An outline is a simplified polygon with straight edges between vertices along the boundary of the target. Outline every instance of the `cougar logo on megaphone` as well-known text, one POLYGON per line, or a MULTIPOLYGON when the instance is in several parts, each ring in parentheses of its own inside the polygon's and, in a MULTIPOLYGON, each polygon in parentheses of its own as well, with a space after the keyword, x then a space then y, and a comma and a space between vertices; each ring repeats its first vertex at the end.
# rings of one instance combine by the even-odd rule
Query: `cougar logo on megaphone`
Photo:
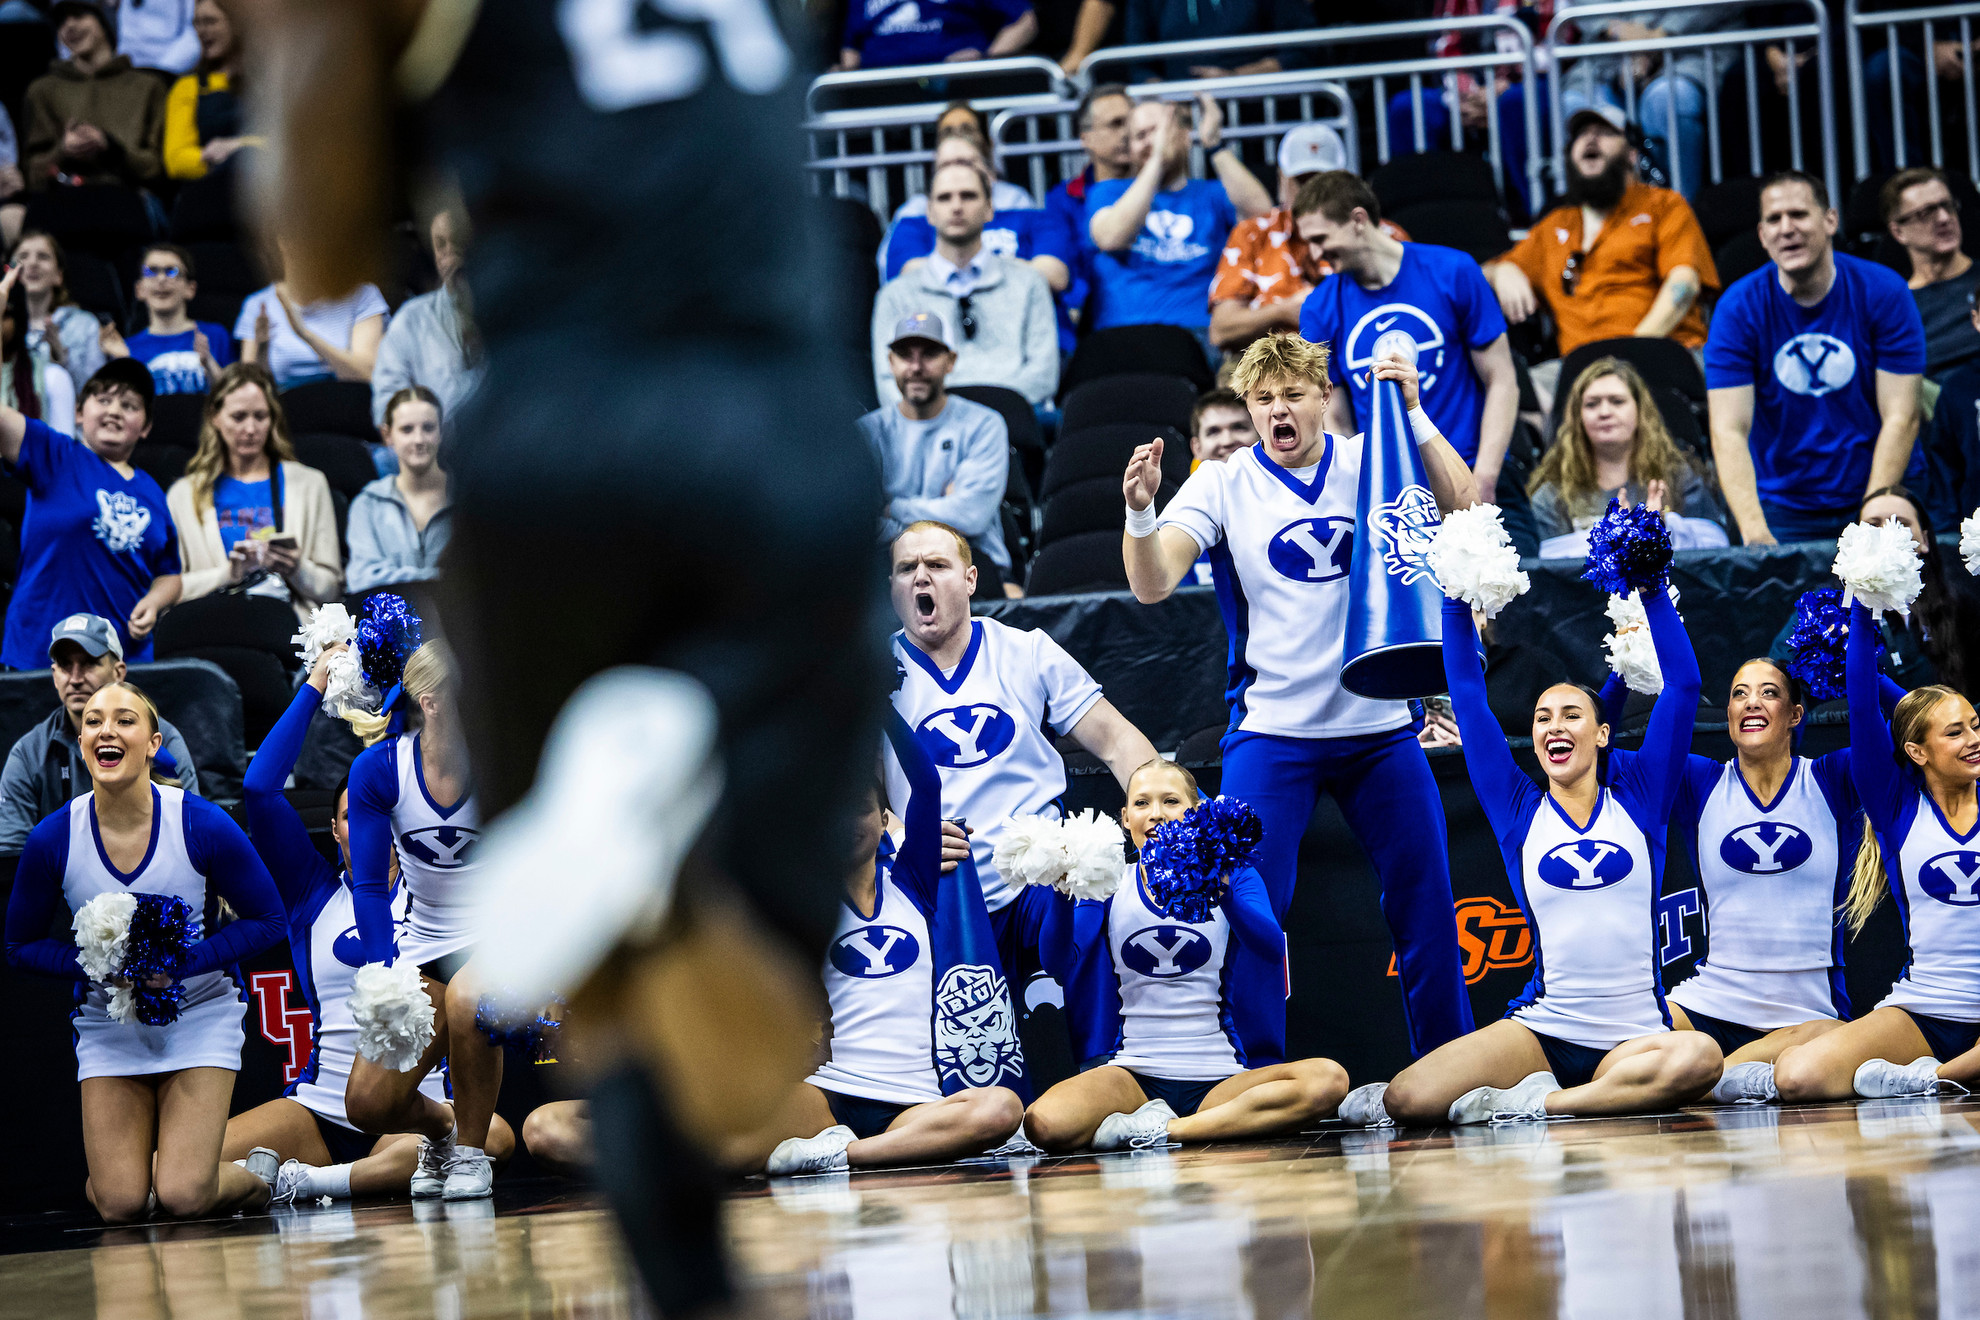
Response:
POLYGON ((1435 498, 1425 486, 1412 484, 1403 488, 1395 500, 1379 504, 1373 512, 1372 523, 1382 543, 1385 572, 1400 579, 1404 586, 1425 577, 1435 581, 1435 576, 1427 561, 1427 554, 1441 520, 1435 498))

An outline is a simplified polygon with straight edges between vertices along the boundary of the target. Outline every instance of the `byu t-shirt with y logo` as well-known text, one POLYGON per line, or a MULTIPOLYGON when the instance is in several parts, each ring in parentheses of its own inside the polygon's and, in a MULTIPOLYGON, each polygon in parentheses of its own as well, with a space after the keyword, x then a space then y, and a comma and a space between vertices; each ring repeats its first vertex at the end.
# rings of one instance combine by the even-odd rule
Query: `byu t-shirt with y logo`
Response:
POLYGON ((1771 503, 1795 509, 1826 509, 1856 504, 1865 488, 1881 419, 1876 402, 1876 373, 1918 374, 1926 367, 1923 323, 1903 278, 1883 266, 1837 252, 1835 281, 1823 300, 1811 308, 1800 307, 1781 287, 1777 268, 1770 263, 1728 287, 1714 310, 1705 351, 1706 383, 1710 389, 1753 387, 1754 409, 1749 441, 1759 496, 1771 503))
MULTIPOLYGON (((1225 242, 1239 216, 1221 181, 1192 179, 1176 190, 1156 193, 1143 226, 1128 249, 1120 251, 1092 251, 1092 277, 1095 302, 1092 329, 1124 325, 1165 324, 1193 328, 1209 325, 1208 293, 1225 242)), ((1113 180, 1092 185, 1083 222, 1089 227, 1094 214, 1120 200, 1133 181, 1113 180)))
MULTIPOLYGON (((1014 629, 990 619, 975 619, 963 658, 947 673, 900 632, 893 639, 896 657, 906 675, 893 703, 938 768, 942 785, 941 818, 966 820, 973 830, 972 848, 987 907, 995 912, 1017 896, 996 870, 991 855, 1009 817, 1060 813, 1057 801, 1066 788, 1064 763, 1051 738, 1067 734, 1103 695, 1098 683, 1043 631, 1014 629)), ((890 802, 905 803, 909 785, 891 753, 885 758, 890 802)))

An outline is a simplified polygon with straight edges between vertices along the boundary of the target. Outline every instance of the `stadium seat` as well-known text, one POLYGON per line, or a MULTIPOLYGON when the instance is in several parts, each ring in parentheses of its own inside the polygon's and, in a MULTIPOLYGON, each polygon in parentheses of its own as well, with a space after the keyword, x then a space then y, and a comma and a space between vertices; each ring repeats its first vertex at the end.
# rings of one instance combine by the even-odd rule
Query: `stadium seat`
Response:
MULTIPOLYGON (((221 802, 238 800, 247 760, 243 740, 240 696, 234 681, 218 667, 200 659, 175 659, 131 666, 128 678, 154 700, 164 718, 180 730, 197 767, 202 795, 221 802)), ((60 699, 45 670, 0 675, 0 739, 8 747, 57 708, 60 699)))
POLYGON ((1470 198, 1415 203, 1399 209, 1389 218, 1408 231, 1413 241, 1442 245, 1463 251, 1482 263, 1504 254, 1512 245, 1505 218, 1497 202, 1470 198))
POLYGON ((211 661, 225 671, 238 685, 247 743, 256 745, 286 709, 294 691, 292 674, 299 664, 293 641, 297 616, 286 601, 238 594, 218 594, 184 602, 161 615, 156 633, 155 650, 160 659, 188 657, 211 661))
MULTIPOLYGON (((1110 531, 1118 538, 1125 523, 1125 507, 1119 478, 1102 477, 1074 483, 1062 488, 1047 499, 1043 509, 1043 521, 1039 539, 1042 548, 1089 532, 1110 531)), ((1175 483, 1164 480, 1158 489, 1154 505, 1157 510, 1164 509, 1177 490, 1175 483)))
POLYGON ((1074 390, 1086 382, 1111 375, 1154 373, 1186 377, 1199 393, 1210 389, 1215 377, 1197 337, 1181 327, 1164 325, 1137 325, 1093 331, 1083 337, 1060 381, 1059 399, 1068 399, 1074 390))
MULTIPOLYGON (((75 303, 102 319, 106 318, 122 331, 127 326, 128 308, 121 280, 110 262, 86 252, 66 254, 64 273, 64 284, 75 303)), ((77 381, 78 387, 85 382, 77 381)))
POLYGON ((1718 271, 1722 288, 1730 287, 1733 282, 1766 265, 1769 260, 1756 232, 1750 230, 1737 235, 1724 246, 1714 251, 1714 263, 1718 271))
POLYGON ((320 791, 333 791, 347 775, 352 762, 362 749, 362 743, 344 720, 330 718, 319 718, 311 722, 293 773, 295 785, 299 788, 320 791))
POLYGON ((194 449, 174 444, 160 443, 148 438, 135 446, 130 460, 133 466, 151 475, 161 488, 167 489, 182 476, 194 453, 194 449))
POLYGON ((324 473, 334 492, 341 492, 347 499, 352 499, 368 484, 379 476, 371 455, 362 443, 346 435, 315 432, 292 433, 292 439, 299 461, 324 473))
POLYGON ((1012 577, 1021 580, 1025 565, 1035 551, 1040 522, 1040 513, 1019 451, 1013 448, 1009 455, 1006 491, 1000 506, 1000 518, 1006 547, 1012 559, 1012 577))
POLYGON ((91 254, 114 263, 127 261, 138 247, 156 236, 142 198, 132 189, 112 184, 49 188, 29 195, 24 228, 44 230, 56 236, 67 252, 91 254))
POLYGON ((1044 443, 1033 406, 1018 392, 1005 387, 979 384, 950 387, 949 392, 992 409, 1002 416, 1006 424, 1009 442, 1014 448, 1043 452, 1044 443))
POLYGON ((345 436, 361 441, 376 441, 379 437, 371 415, 371 391, 368 383, 326 379, 293 386, 281 392, 281 400, 291 434, 326 433, 345 436))
POLYGON ((1121 536, 1119 530, 1086 533, 1043 547, 1032 563, 1026 586, 1028 597, 1062 595, 1088 591, 1112 591, 1125 589, 1127 581, 1121 550, 1121 536))
POLYGON ((1618 357, 1635 367, 1655 393, 1666 388, 1684 402, 1693 419, 1686 434, 1697 435, 1707 402, 1703 374, 1690 350, 1672 340, 1660 338, 1622 337, 1581 345, 1563 361, 1554 411, 1549 420, 1548 436, 1557 435, 1564 403, 1576 379, 1592 362, 1604 357, 1618 357))
POLYGON ((150 414, 151 426, 144 443, 169 445, 196 450, 204 419, 206 396, 202 394, 159 395, 154 399, 150 414))
POLYGON ((186 182, 180 188, 171 212, 170 231, 172 241, 182 246, 208 242, 233 243, 240 232, 235 190, 236 170, 228 165, 202 178, 186 182))
POLYGON ((1420 238, 1414 226, 1397 219, 1396 213, 1406 208, 1423 204, 1465 200, 1484 201, 1497 208, 1499 198, 1490 164, 1483 157, 1444 150, 1398 155, 1377 169, 1369 181, 1386 218, 1395 219, 1415 238, 1420 238))
POLYGON ((1180 744, 1173 759, 1187 768, 1221 765, 1221 742, 1229 730, 1228 724, 1221 723, 1200 730, 1187 736, 1180 744))
POLYGON ((1124 423, 1145 423, 1168 427, 1183 435, 1188 435, 1190 416, 1199 393, 1190 380, 1177 376, 1134 373, 1108 376, 1084 383, 1065 398, 1060 431, 1064 434, 1101 425, 1124 423))
POLYGON ((1188 475, 1190 460, 1186 440, 1177 432, 1140 423, 1093 427, 1063 435, 1048 456, 1039 498, 1048 502, 1059 490, 1079 482, 1102 478, 1112 480, 1118 488, 1134 449, 1159 437, 1165 441, 1163 460, 1164 479, 1178 485, 1188 475))
POLYGON ((1756 176, 1725 180, 1702 188, 1691 204, 1709 246, 1715 251, 1740 234, 1755 232, 1759 221, 1759 193, 1762 180, 1756 176))
POLYGON ((260 265, 243 246, 234 242, 202 241, 185 245, 194 263, 198 290, 189 307, 189 313, 197 319, 218 323, 232 335, 243 302, 251 294, 267 285, 268 281, 260 265))

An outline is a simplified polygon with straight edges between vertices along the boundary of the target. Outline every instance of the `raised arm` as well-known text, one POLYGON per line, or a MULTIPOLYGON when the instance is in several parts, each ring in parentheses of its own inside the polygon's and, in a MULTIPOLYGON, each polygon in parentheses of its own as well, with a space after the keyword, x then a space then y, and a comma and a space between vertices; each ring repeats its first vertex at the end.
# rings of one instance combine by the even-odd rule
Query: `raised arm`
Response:
POLYGON ((900 806, 906 836, 895 857, 893 875, 896 884, 909 892, 924 912, 932 912, 936 901, 941 863, 941 787, 939 772, 929 754, 897 711, 889 705, 884 732, 908 783, 908 801, 900 806))
POLYGON ((282 717, 262 741, 245 774, 243 804, 251 840, 269 870, 286 909, 294 911, 318 884, 334 878, 334 873, 312 841, 301 818, 283 791, 302 749, 309 728, 322 703, 329 655, 327 651, 282 717))
MULTIPOLYGON (((1420 406, 1419 374, 1415 365, 1385 356, 1373 363, 1371 374, 1374 379, 1395 381, 1402 390, 1405 411, 1431 491, 1442 514, 1476 503, 1477 484, 1472 471, 1420 406)), ((1347 394, 1346 385, 1335 386, 1329 401, 1347 394)))
MULTIPOLYGON (((0 459, 9 464, 17 463, 26 430, 26 417, 16 408, 0 403, 0 459)), ((5 304, 19 277, 19 266, 11 266, 0 272, 0 306, 5 304)))
POLYGON ((1154 500, 1162 479, 1161 462, 1165 441, 1158 438, 1135 449, 1124 475, 1123 487, 1129 518, 1123 537, 1123 558, 1131 590, 1139 602, 1152 605, 1166 599, 1183 580, 1203 549, 1192 534, 1179 526, 1155 526, 1154 500))
POLYGON ((1124 790, 1135 769, 1155 758, 1156 752, 1150 740, 1103 697, 1094 703, 1070 730, 1070 734, 1081 747, 1105 762, 1124 790))
POLYGON ((1676 608, 1664 590, 1651 590, 1640 593, 1665 686, 1656 698, 1637 763, 1643 767, 1646 793, 1660 821, 1666 819, 1690 750, 1702 680, 1696 657, 1676 608))
POLYGON ((1891 731, 1879 702, 1878 658, 1880 635, 1875 618, 1861 603, 1852 602, 1845 651, 1845 672, 1850 728, 1850 772, 1859 797, 1873 825, 1881 831, 1895 826, 1910 787, 1898 768, 1891 731))
POLYGON ((1264 883, 1254 868, 1246 866, 1231 872, 1222 905, 1238 940, 1255 953, 1275 962, 1283 959, 1285 952, 1285 933, 1273 912, 1264 883))
POLYGON ((1478 641, 1469 604, 1447 598, 1443 608, 1442 647, 1453 712, 1459 727, 1467 771, 1481 805, 1496 829, 1510 816, 1520 785, 1532 786, 1514 761, 1505 733, 1490 710, 1478 641))
POLYGON ((1094 213, 1088 223, 1089 236, 1095 247, 1103 251, 1120 251, 1128 248, 1145 223, 1155 197, 1161 189, 1166 165, 1168 141, 1173 133, 1187 131, 1179 122, 1175 108, 1171 106, 1171 113, 1158 131, 1149 157, 1135 177, 1131 185, 1116 201, 1094 213))
POLYGON ((50 817, 30 833, 20 858, 6 912, 5 942, 7 963, 15 968, 61 979, 85 981, 76 946, 70 940, 48 936, 49 925, 62 903, 68 832, 68 815, 65 810, 50 817))
POLYGON ((188 852, 206 875, 210 891, 218 893, 233 909, 237 918, 193 946, 181 975, 189 977, 232 965, 280 941, 284 931, 284 909, 271 875, 243 832, 223 811, 202 799, 187 798, 188 852))
POLYGON ((1601 721, 1610 726, 1613 731, 1620 727, 1629 696, 1629 689, 1621 674, 1612 673, 1601 689, 1601 721))
POLYGON ((1250 219, 1265 215, 1273 209, 1274 201, 1272 195, 1242 161, 1235 150, 1222 143, 1222 111, 1216 100, 1207 92, 1198 92, 1197 134, 1209 163, 1241 219, 1250 219))
POLYGON ((388 874, 393 846, 391 815, 397 801, 397 775, 392 743, 370 747, 352 763, 347 814, 354 915, 367 963, 390 962, 396 956, 388 874))

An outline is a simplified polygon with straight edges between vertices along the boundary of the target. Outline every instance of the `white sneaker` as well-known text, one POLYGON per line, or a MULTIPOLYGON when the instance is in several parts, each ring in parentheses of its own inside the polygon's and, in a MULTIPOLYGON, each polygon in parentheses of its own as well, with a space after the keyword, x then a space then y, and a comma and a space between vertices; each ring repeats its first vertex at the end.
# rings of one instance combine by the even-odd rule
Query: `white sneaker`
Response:
POLYGON ((851 1128, 835 1124, 811 1138, 790 1138, 778 1144, 766 1164, 766 1173, 772 1177, 791 1177, 845 1171, 850 1169, 846 1149, 856 1137, 851 1128))
POLYGON ((504 974, 487 992, 504 1010, 533 1012, 553 995, 577 986, 620 941, 652 933, 669 911, 678 870, 720 797, 723 776, 716 756, 717 712, 712 696, 700 683, 678 672, 628 665, 592 677, 570 696, 547 738, 535 784, 526 797, 487 832, 480 847, 474 926, 479 930, 478 957, 504 974))
POLYGON ((1501 1123, 1544 1120, 1548 1117, 1544 1105, 1546 1096, 1562 1088, 1551 1072, 1541 1071, 1530 1074, 1512 1088, 1480 1087, 1466 1093, 1451 1105, 1447 1119, 1453 1124, 1501 1123))
POLYGON ((1027 1138, 1022 1123, 1014 1134, 1002 1144, 985 1152, 982 1158, 1001 1158, 1041 1155, 1045 1152, 1027 1138))
POLYGON ((1337 1116, 1340 1120, 1361 1127, 1391 1127, 1396 1124, 1384 1107, 1384 1098, 1388 1082, 1368 1084, 1351 1090, 1343 1099, 1338 1107, 1337 1116))
POLYGON ((442 1194, 444 1200, 450 1202, 477 1200, 492 1196, 493 1159, 480 1149, 469 1147, 456 1147, 453 1158, 449 1163, 442 1194))
POLYGON ((1148 1101, 1131 1113, 1112 1113, 1100 1123, 1092 1142, 1092 1149, 1100 1153, 1133 1149, 1144 1149, 1180 1144, 1170 1140, 1166 1126, 1177 1117, 1166 1101, 1156 1099, 1148 1101))
POLYGON ((1966 1088, 1937 1076, 1938 1060, 1925 1057, 1903 1065, 1880 1059, 1873 1059, 1860 1066, 1854 1074, 1853 1088, 1857 1096, 1865 1098, 1880 1098, 1966 1094, 1966 1088))
POLYGON ((1774 1065, 1770 1062, 1752 1061, 1727 1067, 1710 1094, 1711 1099, 1718 1104, 1764 1104, 1780 1099, 1776 1085, 1774 1065))
POLYGON ((264 1147, 253 1147, 241 1165, 248 1171, 273 1189, 276 1185, 281 1161, 277 1152, 272 1149, 264 1147))
POLYGON ((436 1141, 421 1136, 417 1164, 410 1181, 410 1196, 416 1200, 440 1199, 443 1195, 456 1148, 452 1131, 446 1137, 436 1141))
POLYGON ((300 1190, 308 1181, 312 1169, 298 1160, 292 1159, 281 1164, 274 1181, 271 1205, 293 1205, 300 1190))

